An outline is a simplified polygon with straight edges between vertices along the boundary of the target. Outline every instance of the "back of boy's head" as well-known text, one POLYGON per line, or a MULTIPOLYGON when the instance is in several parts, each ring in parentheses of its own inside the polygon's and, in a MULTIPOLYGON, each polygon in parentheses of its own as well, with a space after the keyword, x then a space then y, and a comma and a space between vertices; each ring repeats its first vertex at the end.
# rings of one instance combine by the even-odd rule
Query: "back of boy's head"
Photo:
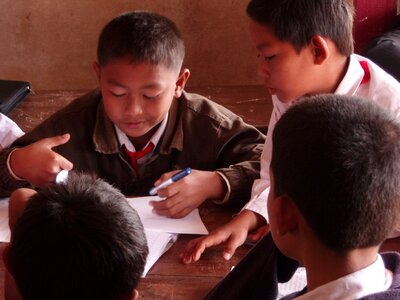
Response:
POLYGON ((271 166, 274 177, 275 196, 286 194, 293 200, 312 230, 322 243, 338 252, 379 245, 391 231, 399 215, 400 189, 400 125, 394 117, 371 101, 357 97, 333 95, 320 95, 300 102, 287 111, 278 122, 273 133, 273 149, 271 166))
POLYGON ((125 296, 129 296, 136 287, 143 272, 148 250, 142 224, 136 212, 128 204, 125 198, 120 192, 104 181, 87 175, 70 174, 67 183, 52 186, 40 191, 31 198, 21 217, 17 221, 10 248, 10 267, 22 296, 25 300, 34 299, 120 299, 125 296))
POLYGON ((149 63, 155 65, 161 64, 170 69, 178 71, 180 70, 185 54, 185 47, 179 31, 175 24, 167 18, 155 13, 142 11, 126 12, 118 16, 107 24, 103 29, 99 37, 97 53, 99 65, 103 66, 108 62, 114 59, 127 59, 133 63, 149 63))
POLYGON ((247 7, 247 14, 253 20, 261 24, 271 28, 278 39, 291 43, 298 52, 303 48, 310 43, 313 36, 318 35, 329 39, 333 41, 341 54, 348 56, 353 53, 353 39, 352 32, 354 9, 353 0, 251 0, 247 7))

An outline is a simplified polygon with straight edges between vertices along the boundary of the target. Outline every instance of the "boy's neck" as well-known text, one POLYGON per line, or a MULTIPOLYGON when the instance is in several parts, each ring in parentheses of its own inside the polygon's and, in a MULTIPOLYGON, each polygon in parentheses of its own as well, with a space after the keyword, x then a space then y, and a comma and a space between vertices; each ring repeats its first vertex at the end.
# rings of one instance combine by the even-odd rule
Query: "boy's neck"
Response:
POLYGON ((338 253, 325 247, 315 248, 309 252, 304 256, 303 264, 306 269, 307 277, 307 290, 309 291, 342 277, 362 269, 376 262, 379 246, 356 249, 343 253, 338 253))
POLYGON ((134 137, 136 138, 129 137, 129 139, 137 151, 143 149, 151 139, 157 130, 160 126, 161 123, 158 124, 158 125, 153 128, 145 134, 139 137, 134 137))
POLYGON ((315 94, 328 93, 334 93, 345 76, 349 66, 350 58, 342 55, 338 53, 334 53, 329 61, 321 71, 321 81, 320 90, 315 94))

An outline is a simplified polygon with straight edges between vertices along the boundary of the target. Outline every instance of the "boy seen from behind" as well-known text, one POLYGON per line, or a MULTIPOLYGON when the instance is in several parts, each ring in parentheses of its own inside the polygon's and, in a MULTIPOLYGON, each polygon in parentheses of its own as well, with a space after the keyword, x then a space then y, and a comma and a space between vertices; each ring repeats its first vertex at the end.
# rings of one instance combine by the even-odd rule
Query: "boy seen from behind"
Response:
POLYGON ((183 40, 174 23, 165 17, 149 12, 128 12, 117 17, 107 24, 100 34, 97 53, 98 61, 93 64, 100 88, 78 99, 54 115, 0 153, 0 162, 5 167, 0 174, 0 194, 4 196, 16 188, 28 185, 44 186, 54 181, 56 174, 62 169, 93 172, 116 186, 126 195, 147 196, 151 187, 169 178, 179 170, 189 167, 193 169, 192 174, 159 191, 158 195, 167 199, 153 203, 155 213, 172 217, 183 217, 207 199, 217 200, 222 203, 241 205, 249 194, 253 180, 259 177, 260 158, 264 136, 252 126, 245 124, 241 118, 219 105, 199 95, 186 93, 184 88, 190 74, 188 69, 182 67, 185 52, 183 40))
MULTIPOLYGON (((378 253, 379 247, 398 221, 400 210, 400 123, 390 114, 376 104, 362 98, 329 94, 312 97, 291 107, 277 123, 273 135, 273 148, 270 172, 271 186, 267 207, 273 241, 282 253, 300 263, 306 268, 307 286, 303 290, 287 296, 282 299, 400 299, 400 254, 395 252, 378 253)), ((248 255, 207 298, 216 300, 226 286, 236 286, 233 299, 273 299, 270 288, 266 288, 269 284, 276 287, 276 282, 266 282, 264 278, 274 278, 272 272, 276 272, 275 279, 285 277, 284 273, 293 263, 281 259, 267 250, 269 234, 252 249, 248 255), (260 266, 261 261, 268 262, 260 266), (264 260, 268 256, 273 259, 264 260)))
POLYGON ((251 0, 247 8, 247 13, 250 19, 250 35, 260 58, 259 73, 267 89, 272 96, 273 109, 261 159, 261 178, 254 181, 251 199, 233 220, 212 232, 208 236, 191 241, 181 256, 185 263, 197 261, 206 248, 220 244, 224 244, 222 256, 226 259, 230 259, 237 247, 243 244, 247 238, 254 241, 258 239, 268 231, 268 217, 266 207, 270 186, 269 169, 271 157, 273 131, 276 123, 285 111, 301 97, 326 93, 331 93, 362 96, 378 104, 400 118, 400 83, 371 61, 353 53, 353 43, 352 30, 354 9, 352 0, 251 0))
POLYGON ((6 277, 5 291, 6 299, 19 299, 18 293, 26 300, 33 299, 106 299, 125 300, 138 298, 137 286, 145 266, 148 249, 143 227, 138 214, 130 207, 125 198, 117 189, 100 179, 95 179, 88 175, 79 175, 71 173, 66 183, 52 185, 37 192, 30 189, 19 189, 11 195, 9 209, 11 236, 11 242, 4 251, 4 262, 9 273, 6 277))

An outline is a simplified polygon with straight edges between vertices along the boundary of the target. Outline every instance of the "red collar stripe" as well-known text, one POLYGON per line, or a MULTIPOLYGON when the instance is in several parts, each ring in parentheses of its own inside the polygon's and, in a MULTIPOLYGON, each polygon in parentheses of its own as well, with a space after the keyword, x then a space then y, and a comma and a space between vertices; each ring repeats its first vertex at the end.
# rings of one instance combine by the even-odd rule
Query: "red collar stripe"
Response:
POLYGON ((370 72, 367 61, 359 61, 359 62, 361 66, 364 71, 364 75, 362 79, 361 84, 363 84, 369 81, 371 76, 370 73, 370 72))

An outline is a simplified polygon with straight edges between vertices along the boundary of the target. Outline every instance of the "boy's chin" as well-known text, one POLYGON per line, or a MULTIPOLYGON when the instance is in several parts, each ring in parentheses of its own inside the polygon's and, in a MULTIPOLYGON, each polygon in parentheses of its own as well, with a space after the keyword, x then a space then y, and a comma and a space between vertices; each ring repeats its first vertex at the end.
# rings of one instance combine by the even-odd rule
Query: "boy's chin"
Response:
POLYGON ((279 100, 280 102, 285 103, 290 103, 296 101, 302 97, 304 96, 300 95, 297 95, 281 93, 282 92, 277 91, 275 94, 275 95, 279 100))

